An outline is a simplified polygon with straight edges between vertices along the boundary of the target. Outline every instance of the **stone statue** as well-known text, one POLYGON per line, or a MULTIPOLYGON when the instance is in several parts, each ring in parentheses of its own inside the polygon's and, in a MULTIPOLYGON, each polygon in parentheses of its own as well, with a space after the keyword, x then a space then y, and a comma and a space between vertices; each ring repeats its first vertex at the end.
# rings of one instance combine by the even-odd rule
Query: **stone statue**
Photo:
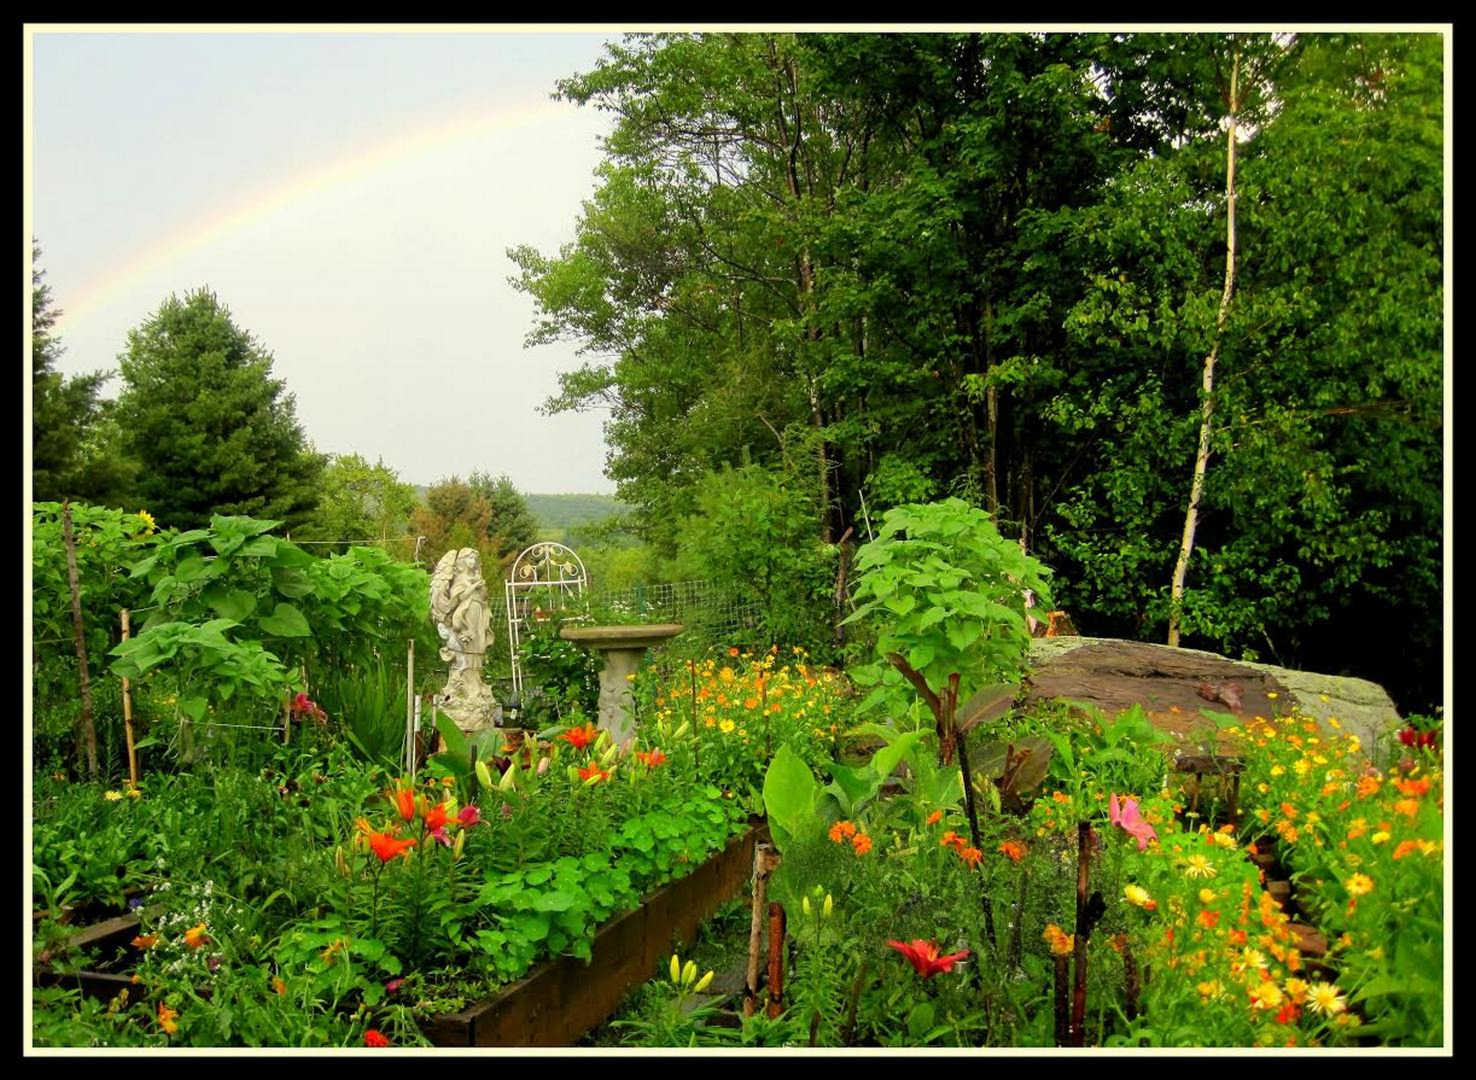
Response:
POLYGON ((446 552, 438 562, 430 581, 430 612, 443 642, 440 657, 451 665, 445 689, 434 700, 435 706, 450 716, 464 733, 473 734, 499 724, 502 712, 481 676, 485 655, 493 643, 490 608, 478 553, 471 547, 446 552))

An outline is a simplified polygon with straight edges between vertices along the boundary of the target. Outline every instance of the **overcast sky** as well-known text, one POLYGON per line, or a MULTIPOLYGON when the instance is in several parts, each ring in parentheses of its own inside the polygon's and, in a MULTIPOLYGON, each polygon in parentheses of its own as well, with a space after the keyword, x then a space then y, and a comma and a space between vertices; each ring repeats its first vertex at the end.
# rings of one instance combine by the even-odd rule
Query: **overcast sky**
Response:
POLYGON ((543 417, 537 407, 557 389, 557 372, 578 366, 574 344, 523 348, 534 312, 530 299, 512 289, 506 248, 526 242, 547 253, 572 239, 582 200, 592 195, 608 114, 549 100, 556 79, 592 68, 614 34, 498 31, 452 33, 38 33, 33 37, 32 228, 60 319, 64 373, 115 369, 129 330, 149 317, 167 296, 207 285, 274 357, 274 373, 295 396, 298 420, 318 450, 380 459, 418 485, 478 469, 508 475, 523 492, 606 492, 603 412, 543 417))

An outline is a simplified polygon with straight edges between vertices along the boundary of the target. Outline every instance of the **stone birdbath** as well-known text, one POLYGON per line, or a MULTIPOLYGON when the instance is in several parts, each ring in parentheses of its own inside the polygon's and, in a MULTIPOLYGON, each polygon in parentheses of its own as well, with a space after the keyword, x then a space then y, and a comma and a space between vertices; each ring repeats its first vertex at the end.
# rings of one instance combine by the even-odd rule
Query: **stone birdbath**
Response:
POLYGON ((610 732, 613 739, 623 747, 628 747, 636 735, 632 712, 633 692, 629 677, 636 672, 647 649, 664 642, 683 631, 685 625, 669 623, 563 627, 561 637, 596 651, 603 659, 600 688, 598 726, 610 732))

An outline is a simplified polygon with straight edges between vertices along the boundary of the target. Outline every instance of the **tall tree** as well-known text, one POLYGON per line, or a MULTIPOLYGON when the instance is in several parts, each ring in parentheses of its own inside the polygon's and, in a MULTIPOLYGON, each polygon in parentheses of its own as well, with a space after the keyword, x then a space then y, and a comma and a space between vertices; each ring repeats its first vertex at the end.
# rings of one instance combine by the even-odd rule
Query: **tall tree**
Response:
POLYGON ((484 575, 490 582, 496 578, 499 568, 509 565, 521 550, 536 538, 536 524, 523 498, 505 476, 493 479, 485 473, 474 472, 468 482, 452 475, 427 489, 424 504, 413 511, 410 520, 410 534, 425 538, 420 547, 420 562, 433 566, 447 550, 465 547, 477 548, 482 560, 484 575))
MULTIPOLYGON (((380 460, 371 466, 360 454, 333 454, 323 471, 318 505, 304 526, 294 535, 294 539, 315 541, 344 540, 383 540, 392 555, 408 561, 414 547, 403 544, 410 517, 417 504, 414 486, 401 481, 396 473, 380 460)), ((345 550, 347 545, 322 545, 314 548, 320 555, 345 550)))
POLYGON ((54 306, 49 287, 44 281, 45 272, 40 267, 41 248, 33 240, 31 309, 32 329, 32 474, 33 498, 37 501, 58 501, 71 497, 94 498, 100 493, 95 479, 89 484, 86 443, 104 409, 98 397, 108 376, 102 372, 66 377, 55 369, 64 347, 52 333, 61 311, 54 306))
POLYGON ((205 525, 213 512, 283 520, 289 529, 303 524, 316 504, 324 458, 310 449, 295 415, 295 400, 271 374, 272 357, 248 332, 237 327, 212 291, 202 289, 180 298, 172 295, 149 320, 129 332, 126 351, 119 358, 125 384, 116 412, 131 451, 143 467, 137 490, 161 524, 183 528, 205 525))

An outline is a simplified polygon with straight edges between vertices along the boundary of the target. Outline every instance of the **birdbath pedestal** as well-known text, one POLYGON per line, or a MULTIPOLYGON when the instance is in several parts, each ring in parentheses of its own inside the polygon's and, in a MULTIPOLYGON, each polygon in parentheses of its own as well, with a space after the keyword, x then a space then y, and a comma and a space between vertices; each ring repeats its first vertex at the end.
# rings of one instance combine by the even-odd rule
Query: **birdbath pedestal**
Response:
POLYGON ((597 652, 603 659, 600 688, 598 726, 610 732, 613 739, 623 747, 628 747, 636 735, 631 706, 634 699, 629 677, 636 672, 647 649, 668 640, 684 630, 683 624, 647 624, 565 627, 561 631, 562 637, 597 652))

